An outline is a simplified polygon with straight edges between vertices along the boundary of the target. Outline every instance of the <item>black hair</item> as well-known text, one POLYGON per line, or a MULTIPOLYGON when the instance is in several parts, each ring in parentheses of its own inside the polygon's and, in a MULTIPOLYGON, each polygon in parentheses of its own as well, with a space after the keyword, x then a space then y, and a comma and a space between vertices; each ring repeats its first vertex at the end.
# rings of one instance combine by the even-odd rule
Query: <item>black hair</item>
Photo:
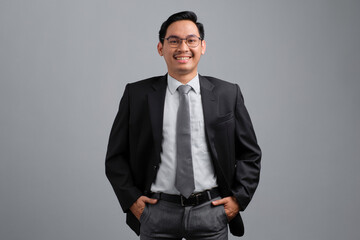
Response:
POLYGON ((205 36, 203 23, 197 22, 197 16, 194 12, 190 11, 181 11, 183 12, 179 12, 172 15, 162 24, 160 29, 159 32, 159 41, 162 43, 164 43, 164 39, 168 28, 171 24, 177 21, 184 20, 189 20, 193 22, 197 26, 200 36, 201 39, 203 40, 205 36))

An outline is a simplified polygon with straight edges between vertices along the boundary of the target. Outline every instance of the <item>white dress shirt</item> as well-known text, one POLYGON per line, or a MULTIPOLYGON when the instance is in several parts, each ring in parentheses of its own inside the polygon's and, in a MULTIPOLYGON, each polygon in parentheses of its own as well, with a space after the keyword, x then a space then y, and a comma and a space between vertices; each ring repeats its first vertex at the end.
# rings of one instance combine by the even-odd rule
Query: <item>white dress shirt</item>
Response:
MULTIPOLYGON (((168 83, 166 93, 164 106, 163 129, 163 137, 161 157, 161 161, 157 175, 156 180, 151 187, 151 192, 161 192, 171 194, 179 194, 179 191, 175 188, 176 162, 176 130, 177 112, 179 105, 179 93, 177 89, 182 83, 168 75, 168 83)), ((195 188, 195 192, 199 192, 216 187, 217 185, 214 169, 206 141, 203 111, 200 88, 199 79, 198 74, 196 77, 186 84, 191 86, 192 88, 189 93, 191 128, 191 146, 193 165, 195 188)))

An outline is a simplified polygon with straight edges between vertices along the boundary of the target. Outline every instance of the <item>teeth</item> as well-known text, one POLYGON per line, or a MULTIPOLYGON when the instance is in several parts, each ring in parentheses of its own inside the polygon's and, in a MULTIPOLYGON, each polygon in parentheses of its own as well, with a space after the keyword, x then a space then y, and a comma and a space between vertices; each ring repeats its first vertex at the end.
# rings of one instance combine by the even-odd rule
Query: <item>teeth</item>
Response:
POLYGON ((187 60, 191 57, 178 57, 177 60, 187 60))

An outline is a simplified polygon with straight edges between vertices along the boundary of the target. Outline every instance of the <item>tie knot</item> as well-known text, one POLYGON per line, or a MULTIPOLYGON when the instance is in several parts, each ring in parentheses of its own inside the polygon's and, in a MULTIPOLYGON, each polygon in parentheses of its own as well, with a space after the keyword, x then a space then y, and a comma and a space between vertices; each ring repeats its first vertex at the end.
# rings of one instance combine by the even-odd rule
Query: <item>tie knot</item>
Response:
POLYGON ((191 86, 189 85, 180 85, 178 88, 179 93, 182 94, 189 94, 187 93, 191 90, 191 86))

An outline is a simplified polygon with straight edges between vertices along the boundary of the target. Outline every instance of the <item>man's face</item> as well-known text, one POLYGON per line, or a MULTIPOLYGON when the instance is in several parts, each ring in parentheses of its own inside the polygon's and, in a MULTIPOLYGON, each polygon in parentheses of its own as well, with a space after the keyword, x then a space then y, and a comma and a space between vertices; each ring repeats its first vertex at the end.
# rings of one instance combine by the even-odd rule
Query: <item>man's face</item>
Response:
MULTIPOLYGON (((168 72, 171 76, 175 78, 184 76, 195 77, 197 70, 198 63, 201 55, 205 54, 206 44, 204 40, 195 48, 189 48, 184 40, 181 43, 178 47, 170 47, 166 39, 165 39, 163 45, 160 41, 157 47, 159 52, 160 56, 163 56, 167 64, 168 72)), ((166 32, 165 38, 167 38, 170 36, 175 36, 184 39, 189 36, 194 35, 200 38, 200 35, 197 27, 192 21, 188 20, 181 20, 173 23, 169 26, 166 32)))

